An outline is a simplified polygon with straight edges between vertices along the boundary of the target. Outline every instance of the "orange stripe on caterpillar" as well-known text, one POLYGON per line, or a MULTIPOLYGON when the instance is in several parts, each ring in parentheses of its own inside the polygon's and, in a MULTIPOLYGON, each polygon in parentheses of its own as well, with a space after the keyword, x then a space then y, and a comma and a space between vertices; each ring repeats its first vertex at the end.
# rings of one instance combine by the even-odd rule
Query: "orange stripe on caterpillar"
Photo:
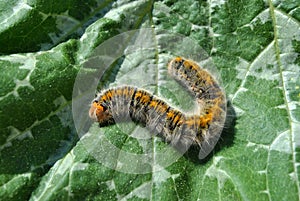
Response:
POLYGON ((224 125, 226 113, 226 100, 225 95, 219 85, 209 72, 201 68, 194 62, 180 57, 176 57, 168 63, 168 72, 195 97, 197 103, 200 104, 201 111, 195 115, 189 115, 182 112, 171 107, 165 102, 145 90, 134 87, 126 86, 109 89, 97 95, 91 106, 89 114, 92 119, 99 122, 100 126, 103 126, 123 121, 132 120, 145 126, 155 133, 160 135, 168 142, 180 149, 184 151, 192 144, 199 145, 201 148, 199 155, 200 159, 204 158, 212 149, 216 143, 219 137, 224 125))

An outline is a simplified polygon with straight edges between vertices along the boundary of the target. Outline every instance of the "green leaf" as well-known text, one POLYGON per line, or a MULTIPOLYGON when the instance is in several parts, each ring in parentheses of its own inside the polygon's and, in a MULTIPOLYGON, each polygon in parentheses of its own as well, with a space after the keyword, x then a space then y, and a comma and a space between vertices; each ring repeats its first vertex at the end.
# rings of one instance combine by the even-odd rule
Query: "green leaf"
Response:
POLYGON ((7 1, 0 1, 0 24, 2 25, 0 29, 0 54, 16 53, 33 51, 44 50, 51 48, 69 38, 77 37, 82 34, 83 28, 99 17, 103 16, 111 7, 113 1, 105 0, 78 0, 74 1, 70 0, 57 2, 49 2, 41 0, 30 0, 25 2, 18 0, 13 0, 8 3, 7 1))
POLYGON ((0 118, 0 200, 283 200, 300 200, 300 22, 300 2, 291 0, 283 1, 237 1, 233 0, 221 1, 152 1, 140 0, 131 2, 123 0, 115 2, 109 1, 67 1, 59 3, 42 1, 20 1, 0 2, 0 53, 0 118), (193 148, 181 157, 158 137, 153 137, 149 131, 131 122, 100 128, 97 123, 91 124, 88 118, 89 104, 98 84, 98 89, 127 84, 145 88, 175 107, 187 112, 193 110, 193 100, 183 88, 166 73, 166 62, 175 53, 189 54, 204 59, 203 65, 221 80, 228 99, 228 114, 223 133, 213 152, 203 161, 199 161, 197 150, 193 148), (137 32, 124 43, 126 47, 100 49, 117 35, 133 29, 152 28, 155 43, 147 43, 150 39, 144 36, 145 32, 137 32), (204 50, 200 52, 172 37, 172 33, 187 37, 204 50), (141 163, 127 161, 124 154, 141 155, 141 163), (133 40, 144 41, 144 47, 137 50, 128 44, 133 40), (103 69, 107 64, 107 68, 102 77, 95 76, 99 69, 103 69), (78 82, 86 87, 85 91, 76 90, 78 82), (159 160, 160 153, 165 150, 165 161, 159 160), (76 101, 86 101, 79 107, 75 108, 76 101), (173 163, 163 166, 164 162, 173 159, 173 163), (112 55, 121 55, 115 60, 111 59, 112 55), (106 58, 98 57, 106 52, 106 58), (214 67, 210 66, 213 60, 214 67))

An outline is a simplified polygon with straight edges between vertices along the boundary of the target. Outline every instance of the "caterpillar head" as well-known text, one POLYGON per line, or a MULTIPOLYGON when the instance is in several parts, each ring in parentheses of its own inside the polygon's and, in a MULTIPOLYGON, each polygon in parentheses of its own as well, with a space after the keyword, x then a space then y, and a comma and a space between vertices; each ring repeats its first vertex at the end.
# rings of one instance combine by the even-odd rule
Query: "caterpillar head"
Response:
POLYGON ((108 107, 103 103, 97 102, 99 101, 94 100, 89 111, 89 117, 95 121, 99 122, 100 125, 105 125, 113 122, 113 116, 108 107))

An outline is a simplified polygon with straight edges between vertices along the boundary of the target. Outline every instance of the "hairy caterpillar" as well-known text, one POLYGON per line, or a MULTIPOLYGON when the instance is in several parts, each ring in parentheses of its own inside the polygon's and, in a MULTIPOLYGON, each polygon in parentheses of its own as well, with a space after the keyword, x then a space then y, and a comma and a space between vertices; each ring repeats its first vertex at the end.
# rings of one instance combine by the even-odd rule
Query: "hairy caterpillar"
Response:
POLYGON ((203 159, 212 150, 219 137, 224 125, 226 113, 226 99, 224 93, 219 85, 209 72, 201 68, 194 62, 180 57, 176 57, 168 63, 168 72, 194 96, 201 109, 196 115, 186 114, 170 106, 165 102, 157 97, 146 91, 135 87, 125 86, 108 89, 98 94, 93 101, 88 115, 102 126, 113 124, 117 122, 132 120, 145 126, 153 132, 161 136, 168 142, 182 151, 186 151, 190 145, 200 145, 199 159, 203 159))

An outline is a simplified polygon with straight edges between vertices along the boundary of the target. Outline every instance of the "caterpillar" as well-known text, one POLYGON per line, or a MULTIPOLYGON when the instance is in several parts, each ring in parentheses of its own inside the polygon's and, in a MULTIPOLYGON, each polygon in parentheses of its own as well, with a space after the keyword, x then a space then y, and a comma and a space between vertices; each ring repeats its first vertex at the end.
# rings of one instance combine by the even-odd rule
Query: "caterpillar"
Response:
POLYGON ((131 86, 124 86, 107 89, 96 95, 96 97, 92 102, 89 112, 90 118, 99 123, 100 127, 131 120, 146 127, 152 132, 160 136, 166 141, 181 151, 186 151, 192 145, 200 146, 199 159, 205 158, 213 148, 218 140, 224 125, 226 113, 226 98, 224 93, 220 86, 210 73, 199 66, 193 61, 181 57, 177 57, 168 62, 168 73, 178 82, 186 88, 195 99, 200 111, 195 114, 186 114, 181 111, 170 106, 164 101, 146 90, 131 86))

